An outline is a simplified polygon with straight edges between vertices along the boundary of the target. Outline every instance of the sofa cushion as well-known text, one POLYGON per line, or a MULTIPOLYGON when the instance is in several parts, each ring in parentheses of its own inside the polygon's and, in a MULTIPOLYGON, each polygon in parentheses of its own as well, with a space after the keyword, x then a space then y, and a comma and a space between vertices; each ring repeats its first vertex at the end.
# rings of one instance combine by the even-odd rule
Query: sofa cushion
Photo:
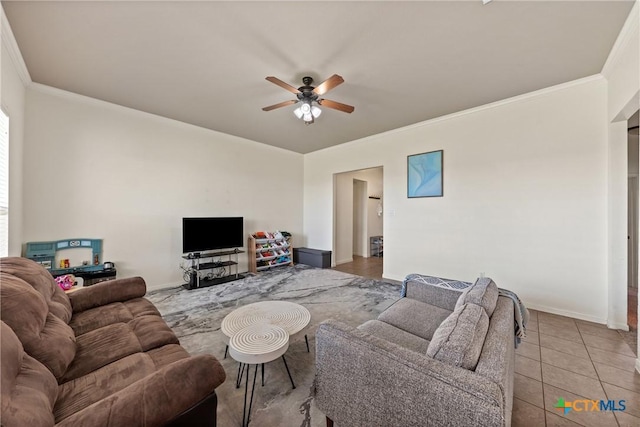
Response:
POLYGON ((153 315, 137 316, 127 324, 138 339, 143 351, 146 351, 169 344, 179 344, 179 340, 175 334, 161 317, 153 315))
POLYGON ((83 410, 74 413, 60 422, 57 427, 99 426, 106 427, 135 426, 142 427, 165 426, 216 426, 214 389, 225 380, 225 371, 213 356, 204 354, 177 361, 87 407, 83 410), (214 399, 213 406, 192 406, 208 401, 214 399), (189 410, 190 416, 177 418, 178 414, 184 414, 189 410))
MULTIPOLYGON (((151 351, 147 353, 136 353, 125 357, 82 376, 60 385, 59 390, 59 396, 54 409, 56 423, 85 408, 122 390, 136 382, 156 372, 165 366, 190 357, 186 351, 177 345, 168 345, 151 351)), ((173 391, 180 393, 186 391, 177 389, 173 391)))
POLYGON ((404 331, 396 327, 378 320, 370 320, 359 326, 357 328, 379 338, 381 338, 418 353, 424 354, 427 350, 430 341, 404 331))
POLYGON ((149 356, 155 365, 157 369, 161 368, 182 359, 191 357, 188 352, 181 346, 177 344, 169 344, 146 352, 147 356, 149 356))
POLYGON ((464 304, 455 310, 440 326, 435 332, 427 350, 427 355, 443 362, 456 366, 471 370, 475 369, 480 356, 489 325, 489 317, 483 308, 474 304, 464 304))
POLYGON ((60 378, 74 358, 76 350, 75 336, 71 327, 58 317, 51 313, 44 297, 25 281, 10 274, 3 274, 0 284, 0 317, 15 333, 21 342, 26 352, 48 368, 56 378, 60 378))
POLYGON ((426 340, 430 340, 438 327, 451 313, 451 311, 409 298, 402 298, 379 315, 378 320, 389 324, 409 333, 417 336, 426 340))
POLYGON ((128 325, 124 323, 118 323, 100 328, 77 337, 76 341, 77 347, 76 357, 71 364, 65 373, 60 379, 60 384, 87 374, 93 371, 132 354, 142 352, 142 348, 139 341, 128 325))
POLYGON ((144 353, 137 353, 118 360, 83 376, 77 378, 60 385, 59 390, 59 396, 55 404, 54 411, 56 423, 67 417, 116 392, 151 374, 155 371, 155 366, 152 360, 144 353))
POLYGON ((99 328, 80 335, 76 338, 77 352, 74 360, 60 380, 60 383, 66 382, 87 374, 93 371, 132 354, 143 352, 169 344, 179 344, 177 337, 164 321, 160 317, 153 315, 148 315, 135 318, 127 323, 116 323, 99 328))
POLYGON ((1 347, 1 357, 0 414, 2 414, 2 425, 8 427, 16 426, 47 427, 54 425, 53 408, 57 395, 57 382, 53 375, 48 369, 25 352, 20 341, 11 328, 2 321, 0 327, 1 347))
POLYGON ((111 303, 106 305, 85 310, 80 312, 74 313, 72 320, 69 324, 72 328, 77 336, 105 326, 117 323, 126 323, 139 316, 154 315, 159 318, 160 314, 151 302, 143 298, 137 298, 128 301, 111 303))
POLYGON ((492 279, 484 277, 486 278, 478 278, 473 285, 465 289, 458 299, 455 308, 456 309, 463 305, 468 303, 478 305, 484 308, 488 316, 491 317, 496 307, 498 296, 498 290, 497 286, 492 279))
POLYGON ((68 324, 72 315, 72 310, 69 298, 65 292, 58 286, 50 273, 41 265, 29 259, 20 257, 9 257, 0 259, 0 276, 5 275, 12 275, 25 281, 44 297, 51 313, 68 324))

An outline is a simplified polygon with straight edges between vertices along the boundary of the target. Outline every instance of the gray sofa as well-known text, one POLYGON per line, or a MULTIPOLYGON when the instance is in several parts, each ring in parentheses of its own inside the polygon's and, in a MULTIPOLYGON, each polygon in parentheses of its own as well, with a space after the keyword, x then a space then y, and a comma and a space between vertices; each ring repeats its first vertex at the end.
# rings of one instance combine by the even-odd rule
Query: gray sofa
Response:
POLYGON ((354 328, 334 320, 323 322, 317 332, 315 399, 317 406, 327 416, 327 425, 332 426, 334 421, 339 427, 472 426, 510 426, 513 400, 514 354, 514 306, 512 300, 498 295, 498 288, 491 279, 481 278, 464 291, 433 286, 417 281, 406 281, 406 297, 400 299, 378 317, 354 328))

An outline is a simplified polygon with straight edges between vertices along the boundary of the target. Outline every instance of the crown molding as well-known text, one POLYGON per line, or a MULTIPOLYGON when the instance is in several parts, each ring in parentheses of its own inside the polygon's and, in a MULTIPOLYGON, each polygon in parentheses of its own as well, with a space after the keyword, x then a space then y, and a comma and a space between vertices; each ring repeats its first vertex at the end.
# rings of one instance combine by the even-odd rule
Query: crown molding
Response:
POLYGON ((5 13, 0 5, 1 24, 0 22, 2 43, 7 49, 10 58, 21 80, 25 86, 29 86, 32 82, 30 75, 23 58, 5 13))
POLYGON ((125 106, 99 99, 35 82, 31 82, 27 90, 48 95, 67 100, 72 102, 104 109, 115 112, 145 119, 146 120, 155 120, 161 123, 168 124, 192 131, 202 132, 208 135, 222 135, 235 141, 241 141, 252 144, 258 144, 265 149, 289 153, 294 153, 302 158, 303 154, 283 148, 269 145, 261 142, 229 134, 167 117, 125 106))
POLYGON ((603 67, 601 73, 607 77, 611 77, 611 74, 617 65, 622 59, 628 44, 637 39, 640 25, 640 1, 636 0, 634 5, 625 22, 615 42, 603 67))
POLYGON ((306 155, 342 148, 354 144, 370 141, 387 136, 405 132, 410 130, 417 129, 437 123, 495 108, 514 103, 518 103, 533 98, 535 98, 590 83, 601 81, 606 83, 606 79, 601 73, 567 82, 501 100, 438 117, 380 133, 368 136, 305 154, 306 155))

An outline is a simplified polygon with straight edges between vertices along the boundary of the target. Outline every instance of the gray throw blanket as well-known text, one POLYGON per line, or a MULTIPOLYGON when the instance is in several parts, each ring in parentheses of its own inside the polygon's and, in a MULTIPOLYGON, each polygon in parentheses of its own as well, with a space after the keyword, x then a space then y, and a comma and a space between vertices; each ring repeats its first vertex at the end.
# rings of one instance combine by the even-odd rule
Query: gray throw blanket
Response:
MULTIPOLYGON (((515 347, 517 348, 521 341, 526 335, 526 326, 529 320, 529 313, 526 307, 515 293, 509 290, 498 288, 500 296, 508 297, 513 300, 514 304, 515 334, 515 347)), ((405 277, 402 286, 401 297, 406 297, 407 283, 411 281, 418 282, 438 287, 453 289, 462 291, 473 284, 473 283, 461 281, 417 274, 410 274, 405 277)))

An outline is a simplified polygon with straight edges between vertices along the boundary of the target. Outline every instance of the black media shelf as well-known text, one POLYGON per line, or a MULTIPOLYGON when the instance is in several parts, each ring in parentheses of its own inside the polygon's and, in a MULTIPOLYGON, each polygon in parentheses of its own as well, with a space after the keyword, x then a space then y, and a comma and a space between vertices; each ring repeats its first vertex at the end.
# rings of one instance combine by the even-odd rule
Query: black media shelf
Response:
POLYGON ((245 274, 239 274, 237 275, 233 275, 216 278, 208 279, 199 279, 199 286, 192 286, 188 283, 182 285, 185 289, 189 290, 213 286, 218 285, 245 278, 245 274))
MULTIPOLYGON (((238 254, 245 252, 237 247, 229 250, 214 251, 186 254, 181 257, 189 261, 189 265, 187 269, 190 279, 189 283, 183 285, 184 288, 188 290, 212 286, 237 280, 246 277, 238 273, 238 254), (216 269, 223 269, 224 276, 211 278, 201 272, 205 270, 213 270, 216 269), (229 258, 225 262, 216 258, 226 256, 229 258), (234 265, 235 274, 231 271, 234 265)), ((218 275, 222 272, 218 271, 214 274, 218 275)), ((214 275, 211 272, 208 276, 214 275)))
POLYGON ((239 249, 230 249, 230 250, 207 252, 198 253, 198 255, 188 254, 182 255, 182 258, 191 260, 194 259, 216 257, 220 256, 237 254, 244 253, 244 251, 239 249))
POLYGON ((197 270, 202 270, 216 268, 229 266, 234 265, 237 263, 233 261, 223 261, 221 262, 212 262, 202 263, 197 266, 197 270))

